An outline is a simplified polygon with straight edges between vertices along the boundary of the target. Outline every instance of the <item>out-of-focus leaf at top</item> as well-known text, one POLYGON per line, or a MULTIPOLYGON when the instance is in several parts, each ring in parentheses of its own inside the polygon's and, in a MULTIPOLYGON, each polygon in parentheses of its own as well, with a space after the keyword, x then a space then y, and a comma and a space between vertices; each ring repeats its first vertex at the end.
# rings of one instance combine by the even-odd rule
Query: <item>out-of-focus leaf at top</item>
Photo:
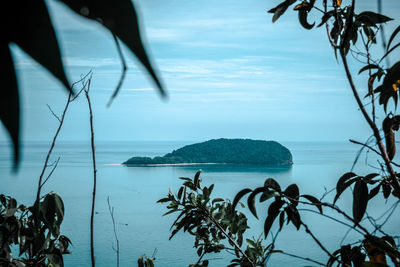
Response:
POLYGON ((55 33, 45 4, 43 0, 36 0, 24 1, 15 0, 11 1, 6 1, 6 9, 3 9, 5 15, 7 23, 2 25, 7 25, 6 30, 6 41, 15 43, 35 60, 49 70, 55 77, 61 81, 68 90, 70 90, 70 86, 67 78, 65 74, 61 58, 61 55, 55 33))
POLYGON ((0 42, 0 51, 2 62, 1 80, 4 84, 1 90, 0 105, 0 119, 9 133, 11 137, 13 143, 14 151, 14 167, 16 169, 19 158, 19 135, 20 115, 19 100, 18 87, 13 62, 8 45, 4 42, 0 42))
POLYGON ((74 11, 83 17, 97 21, 106 27, 121 40, 125 43, 128 47, 136 56, 145 67, 151 76, 158 88, 162 96, 166 96, 166 93, 161 82, 156 73, 148 57, 143 44, 141 36, 137 14, 134 6, 131 0, 117 0, 113 1, 103 0, 60 0, 63 2, 74 11))

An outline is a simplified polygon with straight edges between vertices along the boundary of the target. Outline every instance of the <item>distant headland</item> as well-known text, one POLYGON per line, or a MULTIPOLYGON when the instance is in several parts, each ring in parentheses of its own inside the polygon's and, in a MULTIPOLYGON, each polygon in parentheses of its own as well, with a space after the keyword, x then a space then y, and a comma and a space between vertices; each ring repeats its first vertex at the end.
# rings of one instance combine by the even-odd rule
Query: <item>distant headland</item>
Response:
POLYGON ((244 139, 230 139, 220 138, 185 146, 165 155, 152 158, 148 157, 132 157, 122 164, 129 166, 152 166, 175 165, 217 164, 249 164, 269 166, 287 166, 292 165, 292 154, 287 148, 275 141, 271 141, 244 139))

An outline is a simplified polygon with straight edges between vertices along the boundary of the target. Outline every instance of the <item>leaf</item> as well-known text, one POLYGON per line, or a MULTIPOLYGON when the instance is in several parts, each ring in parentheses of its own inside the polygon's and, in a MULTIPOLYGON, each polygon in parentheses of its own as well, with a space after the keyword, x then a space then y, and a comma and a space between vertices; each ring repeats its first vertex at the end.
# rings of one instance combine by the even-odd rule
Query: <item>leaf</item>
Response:
POLYGON ((146 52, 141 36, 137 13, 133 3, 131 0, 116 0, 111 2, 107 0, 98 0, 94 1, 88 0, 60 0, 63 2, 74 11, 78 14, 86 18, 91 19, 100 23, 107 28, 121 40, 132 51, 147 70, 158 88, 162 96, 166 96, 166 93, 162 84, 154 69, 146 52))
POLYGON ((351 246, 349 245, 344 245, 346 246, 342 246, 340 250, 341 261, 344 263, 344 266, 348 265, 351 259, 351 246))
POLYGON ((255 206, 255 196, 259 193, 263 191, 259 190, 264 188, 257 188, 257 189, 253 191, 250 195, 247 200, 248 207, 253 215, 258 219, 258 218, 255 206))
POLYGON ((56 37, 49 15, 46 5, 44 1, 20 1, 14 0, 7 3, 9 5, 6 12, 8 25, 7 29, 8 41, 15 43, 35 60, 47 69, 69 90, 71 90, 68 80, 65 74, 61 58, 61 55, 56 37))
POLYGON ((321 21, 317 26, 318 27, 320 27, 328 21, 330 17, 332 17, 334 15, 334 11, 332 11, 334 10, 330 11, 326 13, 322 16, 321 21))
POLYGON ((299 198, 299 190, 297 185, 295 184, 291 184, 285 189, 284 193, 294 205, 295 206, 297 206, 299 198))
POLYGON ((307 20, 308 12, 311 10, 312 6, 308 2, 304 1, 302 3, 295 6, 294 10, 297 10, 298 12, 298 16, 300 24, 306 29, 312 29, 315 24, 316 23, 310 24, 309 24, 307 20))
POLYGON ((274 8, 269 10, 268 13, 273 13, 274 15, 272 19, 272 21, 273 23, 279 19, 281 15, 282 15, 285 13, 289 6, 293 4, 296 0, 286 0, 274 8))
POLYGON ((381 184, 379 184, 379 185, 372 189, 369 193, 368 200, 369 198, 369 200, 373 198, 378 194, 380 190, 381 184))
POLYGON ((18 166, 19 158, 19 147, 20 125, 20 108, 18 86, 14 66, 13 60, 11 55, 10 50, 7 44, 1 41, 1 58, 3 62, 3 68, 1 72, 1 81, 6 84, 3 85, 2 94, 0 98, 0 119, 10 136, 13 144, 14 156, 14 171, 18 166))
POLYGON ((368 201, 368 189, 367 185, 364 181, 360 180, 358 180, 355 184, 353 192, 353 218, 356 223, 360 222, 363 217, 367 207, 368 201))
POLYGON ((382 187, 384 198, 387 199, 390 195, 392 189, 390 185, 386 183, 382 183, 382 187))
POLYGON ((264 226, 264 230, 265 238, 266 238, 275 219, 278 215, 280 211, 280 209, 284 203, 285 202, 281 200, 277 200, 270 204, 268 211, 268 215, 265 221, 264 226))
POLYGON ((248 193, 252 191, 251 189, 247 188, 244 189, 238 192, 234 199, 234 200, 232 204, 232 210, 235 210, 236 207, 241 198, 248 193))
POLYGON ((337 193, 334 199, 334 205, 338 199, 345 189, 353 183, 351 182, 355 182, 355 179, 350 180, 350 183, 348 180, 358 175, 352 172, 347 172, 349 173, 345 173, 341 178, 340 177, 337 183, 336 190, 337 193))
POLYGON ((310 201, 311 203, 315 205, 321 214, 323 214, 322 205, 320 204, 322 204, 318 199, 313 196, 309 195, 301 195, 301 197, 303 197, 310 201))
POLYGON ((200 170, 196 172, 194 179, 194 185, 198 188, 200 189, 200 180, 199 178, 202 170, 200 170))
POLYGON ((368 26, 375 26, 376 28, 376 24, 388 22, 389 21, 394 19, 388 17, 381 14, 376 13, 369 11, 365 11, 356 16, 356 21, 360 22, 365 25, 368 26))
POLYGON ((281 192, 281 189, 279 183, 277 182, 272 178, 268 178, 264 183, 264 187, 265 187, 273 189, 278 192, 281 192))
POLYGON ((387 46, 387 48, 385 49, 389 50, 391 44, 395 37, 400 31, 400 24, 393 32, 389 39, 387 46))

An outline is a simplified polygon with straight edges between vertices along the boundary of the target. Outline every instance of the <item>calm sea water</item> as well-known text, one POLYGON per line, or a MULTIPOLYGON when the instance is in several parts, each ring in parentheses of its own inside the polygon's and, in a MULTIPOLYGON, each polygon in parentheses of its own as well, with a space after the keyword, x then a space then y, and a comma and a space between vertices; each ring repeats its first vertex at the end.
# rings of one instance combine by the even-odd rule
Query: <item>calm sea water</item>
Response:
MULTIPOLYGON (((107 196, 114 207, 120 246, 120 266, 135 266, 138 257, 143 254, 151 256, 155 253, 156 266, 185 266, 196 261, 197 256, 193 247, 193 238, 187 234, 181 233, 169 241, 169 229, 175 215, 161 216, 166 210, 165 205, 155 204, 157 200, 166 196, 170 187, 175 193, 180 185, 179 177, 192 177, 198 169, 202 169, 203 184, 215 183, 214 197, 234 198, 235 194, 244 187, 253 188, 262 185, 266 178, 273 177, 284 187, 292 183, 298 184, 302 193, 321 196, 324 191, 334 188, 338 177, 350 170, 359 147, 348 143, 282 142, 293 153, 294 165, 290 168, 268 168, 252 166, 220 166, 126 167, 117 165, 132 156, 151 156, 162 155, 192 142, 101 142, 96 145, 98 172, 98 181, 95 224, 95 250, 97 266, 116 266, 115 247, 112 224, 107 205, 107 196)), ((73 241, 72 254, 65 257, 66 266, 90 266, 89 225, 93 177, 89 143, 61 143, 56 146, 52 159, 53 161, 60 157, 60 162, 52 177, 43 189, 43 193, 53 191, 57 192, 63 198, 66 210, 65 218, 61 231, 73 241)), ((23 146, 23 161, 17 174, 11 174, 11 155, 8 143, 0 143, 0 193, 13 196, 20 202, 30 206, 35 199, 36 185, 49 145, 48 143, 28 143, 23 146)), ((327 248, 333 251, 343 243, 363 239, 356 233, 352 231, 344 241, 342 239, 347 229, 341 225, 311 213, 304 212, 303 219, 318 236, 327 248)), ((327 258, 303 231, 296 231, 292 225, 287 225, 279 236, 276 248, 325 262, 327 258)), ((268 266, 311 266, 308 262, 276 254, 269 259, 268 266)), ((375 171, 365 164, 376 164, 376 159, 364 153, 360 158, 355 170, 359 175, 375 171)), ((262 231, 263 220, 258 221, 247 212, 251 229, 248 234, 247 238, 258 237, 262 231)), ((233 258, 230 254, 209 255, 211 266, 224 266, 233 258)), ((373 215, 380 215, 391 203, 374 201, 370 204, 368 212, 373 215)), ((400 223, 400 213, 396 212, 385 228, 388 233, 397 234, 400 223)), ((350 191, 340 199, 339 204, 351 214, 352 197, 350 191)), ((257 206, 260 218, 266 218, 266 204, 257 206)), ((327 199, 333 199, 332 193, 327 199)))

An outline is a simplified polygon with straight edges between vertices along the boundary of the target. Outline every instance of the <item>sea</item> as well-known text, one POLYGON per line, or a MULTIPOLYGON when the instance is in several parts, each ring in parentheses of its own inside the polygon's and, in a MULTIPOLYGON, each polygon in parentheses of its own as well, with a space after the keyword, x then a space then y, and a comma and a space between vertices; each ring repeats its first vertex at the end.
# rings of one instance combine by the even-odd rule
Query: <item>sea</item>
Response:
MULTIPOLYGON (((177 267, 186 266, 197 261, 198 257, 193 247, 194 237, 182 231, 169 241, 171 232, 170 228, 177 215, 162 216, 167 210, 165 204, 155 203, 159 199, 167 196, 169 189, 176 193, 182 182, 178 177, 193 177, 198 170, 202 169, 201 178, 204 185, 216 184, 212 196, 232 200, 241 189, 262 186, 265 180, 270 177, 279 182, 282 188, 294 183, 299 186, 301 194, 310 194, 319 197, 325 195, 324 200, 332 201, 337 180, 344 173, 352 170, 361 176, 373 172, 380 172, 378 159, 372 152, 360 151, 360 146, 347 142, 280 142, 293 153, 293 167, 272 167, 224 165, 169 166, 155 167, 127 167, 120 164, 133 156, 160 156, 193 142, 183 141, 142 141, 140 142, 96 142, 97 176, 97 189, 94 227, 95 239, 95 257, 97 266, 117 266, 116 250, 117 246, 107 200, 109 198, 114 214, 116 230, 119 242, 119 266, 137 266, 137 259, 142 255, 155 258, 155 266, 166 266, 177 267)), ((93 172, 90 142, 61 142, 56 144, 50 163, 59 159, 59 164, 42 190, 43 194, 54 191, 62 197, 65 207, 65 216, 60 232, 72 240, 71 254, 64 257, 65 266, 90 266, 90 218, 93 184, 93 172)), ((12 153, 9 143, 3 142, 0 146, 0 193, 14 197, 18 202, 27 206, 32 205, 35 198, 38 179, 50 146, 50 142, 27 142, 22 145, 22 161, 17 172, 12 172, 12 153)), ((326 263, 328 257, 302 228, 298 231, 292 224, 284 226, 276 239, 275 246, 276 252, 268 259, 267 266, 318 266, 315 263, 283 254, 280 251, 326 263)), ((342 245, 362 241, 363 236, 349 227, 333 220, 315 213, 313 207, 298 207, 303 220, 326 248, 332 252, 342 245)), ((263 238, 263 224, 266 217, 269 201, 256 204, 259 219, 255 218, 246 208, 240 210, 249 218, 248 224, 251 228, 244 234, 247 239, 263 238)), ((397 205, 392 196, 387 202, 380 197, 370 201, 367 211, 368 215, 379 219, 377 223, 383 223, 391 212, 385 212, 397 205)), ((235 257, 228 252, 204 256, 209 260, 209 266, 226 266, 235 257)), ((400 218, 398 208, 393 213, 382 229, 388 234, 399 235, 400 218)), ((338 205, 349 214, 352 215, 352 193, 350 189, 338 200, 338 205)), ((325 209, 324 214, 348 224, 352 224, 340 215, 325 209)), ((362 224, 369 229, 374 229, 368 219, 364 218, 362 224)), ((263 242, 268 245, 274 235, 269 234, 263 242)), ((277 233, 278 221, 272 226, 272 233, 277 233)))

